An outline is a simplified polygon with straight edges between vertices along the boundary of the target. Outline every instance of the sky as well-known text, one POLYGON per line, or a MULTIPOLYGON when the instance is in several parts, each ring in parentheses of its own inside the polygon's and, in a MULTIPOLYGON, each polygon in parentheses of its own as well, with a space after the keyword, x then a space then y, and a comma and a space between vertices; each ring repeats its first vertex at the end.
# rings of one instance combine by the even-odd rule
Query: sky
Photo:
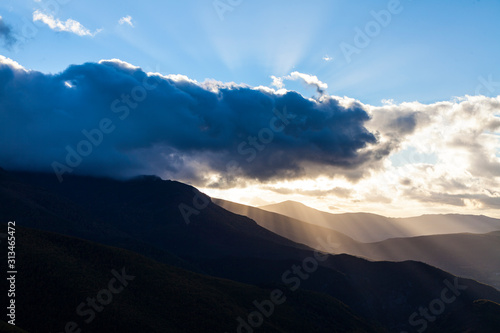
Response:
POLYGON ((153 1, 4 0, 0 1, 0 168, 54 172, 55 182, 72 173, 124 177, 148 173, 193 184, 210 195, 252 205, 294 200, 334 213, 362 211, 391 216, 410 216, 431 213, 484 214, 500 218, 500 22, 500 2, 495 0, 416 1, 253 1, 245 0, 153 1))

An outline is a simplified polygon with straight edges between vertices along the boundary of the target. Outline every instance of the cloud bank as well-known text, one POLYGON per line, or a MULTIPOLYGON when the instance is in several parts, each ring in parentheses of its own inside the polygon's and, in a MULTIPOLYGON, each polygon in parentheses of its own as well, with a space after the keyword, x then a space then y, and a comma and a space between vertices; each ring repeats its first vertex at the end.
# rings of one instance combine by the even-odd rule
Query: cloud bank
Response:
POLYGON ((273 201, 276 195, 297 196, 297 200, 310 198, 332 202, 341 210, 357 210, 360 204, 368 211, 400 210, 404 207, 424 207, 423 212, 432 212, 433 207, 450 207, 451 211, 499 212, 500 204, 500 97, 468 96, 449 101, 426 104, 411 102, 396 104, 392 102, 376 107, 345 97, 330 96, 323 91, 315 98, 308 98, 279 86, 284 80, 299 79, 320 89, 326 88, 316 76, 299 73, 273 79, 278 90, 210 80, 199 82, 182 75, 165 75, 145 72, 140 68, 116 59, 71 66, 59 74, 46 74, 24 68, 13 60, 0 56, 0 167, 15 170, 32 170, 54 172, 54 179, 63 180, 66 175, 75 173, 119 177, 147 174, 188 182, 218 195, 228 188, 246 198, 251 194, 273 201))
POLYGON ((358 179, 375 166, 387 152, 378 148, 377 137, 363 126, 371 117, 359 103, 344 105, 334 97, 324 96, 317 100, 306 98, 293 91, 280 93, 268 88, 254 88, 247 86, 210 81, 199 83, 181 75, 147 74, 139 68, 118 60, 111 60, 72 66, 60 73, 53 75, 25 69, 6 58, 0 59, 0 166, 9 169, 32 169, 58 172, 61 177, 70 173, 123 176, 145 173, 154 173, 164 177, 188 181, 194 184, 219 187, 230 186, 236 181, 255 180, 264 182, 279 179, 291 179, 328 173, 343 175, 351 179, 358 179))

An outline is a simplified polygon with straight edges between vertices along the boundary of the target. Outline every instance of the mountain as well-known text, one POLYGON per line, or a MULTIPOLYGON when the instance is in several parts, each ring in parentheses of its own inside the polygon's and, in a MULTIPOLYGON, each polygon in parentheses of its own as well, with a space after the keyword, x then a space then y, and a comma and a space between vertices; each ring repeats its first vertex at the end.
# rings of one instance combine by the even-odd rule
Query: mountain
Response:
POLYGON ((236 256, 277 257, 289 258, 294 255, 294 251, 307 248, 258 226, 255 222, 247 217, 237 216, 212 203, 211 199, 193 187, 174 181, 165 181, 155 177, 141 177, 127 181, 79 176, 67 177, 63 183, 57 182, 53 175, 40 173, 10 173, 0 177, 0 201, 2 205, 0 220, 16 220, 23 226, 46 230, 83 238, 115 246, 127 247, 134 251, 143 248, 147 256, 156 251, 168 256, 173 264, 176 257, 187 262, 175 253, 182 253, 182 257, 216 257, 230 253, 236 256), (188 224, 183 217, 180 207, 186 207, 194 212, 189 218, 188 224), (197 211, 194 199, 202 200, 206 206, 197 211))
MULTIPOLYGON (((269 299, 274 288, 267 289, 203 275, 160 263, 132 252, 79 239, 26 228, 16 227, 18 275, 16 281, 17 325, 29 332, 63 332, 68 322, 74 322, 77 329, 89 332, 175 332, 215 332, 236 331, 239 325, 238 318, 248 319, 249 314, 258 310, 253 302, 260 304, 269 316, 259 327, 266 332, 303 332, 307 330, 318 332, 384 332, 384 330, 354 314, 345 304, 329 296, 303 290, 286 293, 278 298, 280 304, 270 306, 269 299), (97 301, 91 304, 89 297, 97 301)), ((0 260, 7 261, 4 252, 0 260)), ((4 332, 24 332, 12 329, 4 332)), ((2 287, 7 284, 2 281, 2 287)))
POLYGON ((300 220, 254 207, 240 204, 212 197, 212 201, 218 205, 236 214, 247 216, 255 221, 261 226, 275 233, 301 244, 305 244, 313 248, 323 248, 322 250, 332 253, 343 253, 339 247, 342 243, 342 248, 355 248, 361 243, 341 232, 336 231, 332 229, 305 222, 300 220), (328 248, 324 248, 324 240, 328 240, 328 248))
MULTIPOLYGON (((456 275, 471 278, 493 286, 500 290, 500 231, 492 232, 485 234, 476 234, 464 233, 387 239, 383 241, 371 243, 361 243, 337 231, 253 207, 243 205, 219 199, 213 199, 215 203, 235 213, 248 216, 267 229, 294 241, 316 248, 323 246, 318 240, 329 239, 329 249, 331 253, 345 253, 372 259, 394 261, 414 260, 421 261, 448 271, 456 275)), ((296 207, 300 207, 300 205, 291 204, 296 207)))
POLYGON ((486 233, 500 230, 500 219, 491 218, 486 216, 480 215, 438 214, 423 215, 418 217, 404 218, 391 218, 369 213, 353 213, 333 214, 317 210, 300 203, 292 201, 286 201, 281 203, 263 206, 259 208, 325 227, 341 232, 361 242, 375 242, 384 240, 389 238, 422 236, 426 235, 458 233, 486 233))
MULTIPOLYGON (((483 320, 485 312, 472 310, 483 307, 489 309, 489 305, 474 306, 480 299, 500 303, 500 293, 493 288, 471 280, 459 278, 437 268, 416 261, 394 262, 373 262, 347 255, 323 255, 309 247, 278 235, 260 226, 250 218, 232 213, 217 205, 193 187, 174 181, 165 181, 155 177, 144 177, 128 180, 117 180, 79 176, 67 177, 63 183, 58 183, 53 175, 19 172, 0 173, 0 221, 16 220, 20 227, 29 227, 77 237, 138 252, 167 266, 181 266, 191 272, 219 278, 228 279, 268 290, 278 287, 298 296, 297 291, 309 291, 338 300, 349 307, 356 316, 392 331, 411 330, 409 319, 415 311, 441 295, 445 289, 458 296, 447 295, 446 311, 429 325, 428 332, 443 332, 437 328, 453 321, 460 328, 480 332, 488 325, 495 327, 494 318, 483 320)), ((37 265, 33 277, 43 277, 30 288, 45 287, 44 282, 58 267, 56 262, 50 267, 50 255, 45 259, 51 270, 47 272, 37 265)), ((89 260, 101 260, 104 256, 90 251, 79 251, 89 260)), ((80 280, 66 280, 66 290, 80 280)), ((34 297, 33 302, 45 302, 45 298, 34 297)), ((174 296, 178 302, 182 302, 182 293, 174 296)), ((315 315, 311 314, 309 324, 314 322, 315 315)), ((147 290, 153 297, 160 294, 147 290)), ((189 319, 179 316, 179 322, 189 319)), ((190 289, 186 287, 183 293, 190 293, 190 289)), ((35 247, 43 249, 45 245, 40 244, 35 247)), ((497 305, 491 305, 493 314, 497 305)), ((145 319, 139 316, 139 325, 145 319)), ((68 258, 77 265, 79 261, 68 258)), ((197 313, 201 318, 207 314, 197 313)), ((163 279, 159 274, 154 279, 163 279)))
POLYGON ((254 220, 260 225, 272 231, 296 242, 306 244, 314 248, 318 247, 310 244, 318 245, 316 238, 326 234, 336 242, 347 244, 357 244, 359 242, 341 232, 309 222, 295 218, 290 217, 286 215, 269 211, 259 208, 245 205, 217 198, 212 198, 212 201, 218 205, 236 214, 247 216, 254 220), (312 232, 307 232, 309 230, 312 232))
POLYGON ((392 261, 413 260, 422 261, 450 272, 456 275, 471 278, 493 286, 500 290, 500 231, 483 234, 473 234, 467 233, 399 238, 390 239, 380 242, 365 244, 361 244, 357 247, 348 249, 347 253, 364 256, 377 260, 388 260, 392 261))

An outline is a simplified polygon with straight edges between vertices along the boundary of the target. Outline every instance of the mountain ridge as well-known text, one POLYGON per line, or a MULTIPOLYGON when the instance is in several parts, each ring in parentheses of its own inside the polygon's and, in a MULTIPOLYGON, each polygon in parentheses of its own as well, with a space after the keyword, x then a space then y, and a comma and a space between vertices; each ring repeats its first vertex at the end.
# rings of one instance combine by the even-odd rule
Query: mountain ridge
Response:
POLYGON ((445 234, 461 232, 483 233, 500 230, 500 219, 489 217, 485 215, 443 214, 424 214, 419 216, 400 218, 387 217, 376 214, 363 212, 357 213, 346 213, 334 214, 318 210, 294 201, 289 200, 281 203, 256 207, 257 208, 277 213, 303 221, 336 230, 362 242, 372 242, 381 241, 390 238, 419 236, 437 234, 445 234))
MULTIPOLYGON (((409 315, 419 306, 432 300, 443 288, 443 280, 452 281, 457 278, 444 271, 422 263, 411 261, 399 262, 373 262, 347 255, 327 255, 323 261, 316 259, 318 254, 310 247, 280 236, 260 226, 250 218, 232 213, 209 200, 204 209, 198 205, 199 213, 191 215, 187 225, 178 207, 182 203, 196 207, 192 197, 209 198, 192 187, 178 182, 148 179, 137 181, 121 181, 79 176, 67 177, 63 184, 55 182, 52 174, 10 173, 10 181, 0 176, 0 220, 14 217, 21 227, 32 227, 38 230, 47 229, 62 234, 72 233, 79 237, 126 249, 127 242, 146 244, 166 255, 171 254, 190 267, 195 267, 203 274, 257 286, 284 285, 327 295, 336 298, 348 306, 359 316, 393 331, 407 327, 409 315)), ((462 297, 449 307, 449 316, 440 318, 439 323, 477 315, 468 314, 474 300, 483 299, 500 302, 500 292, 489 286, 467 279, 460 279, 460 283, 468 287, 462 297)), ((151 257, 150 248, 142 254, 151 257)))
POLYGON ((272 212, 219 199, 212 199, 218 204, 234 212, 245 214, 255 220, 262 226, 292 240, 317 248, 318 244, 317 238, 326 237, 336 246, 330 248, 330 253, 345 253, 373 260, 385 260, 394 261, 415 260, 424 262, 443 269, 457 275, 472 278, 500 289, 500 230, 482 234, 470 233, 460 233, 390 238, 382 241, 366 243, 360 242, 338 231, 320 226, 272 212))

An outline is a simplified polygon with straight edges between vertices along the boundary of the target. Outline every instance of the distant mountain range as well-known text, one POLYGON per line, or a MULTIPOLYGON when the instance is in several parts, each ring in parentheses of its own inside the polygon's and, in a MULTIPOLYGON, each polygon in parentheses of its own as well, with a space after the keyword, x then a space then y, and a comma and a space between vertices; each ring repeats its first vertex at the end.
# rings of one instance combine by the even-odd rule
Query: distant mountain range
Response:
MULTIPOLYGON (((500 292, 490 286, 455 276, 440 269, 415 261, 393 262, 374 262, 348 255, 328 255, 317 252, 309 245, 299 243, 262 227, 252 219, 226 210, 192 187, 175 181, 164 181, 156 177, 141 177, 126 181, 70 175, 61 184, 50 174, 0 171, 0 221, 16 220, 18 227, 18 245, 19 279, 19 309, 18 326, 28 332, 61 332, 72 319, 89 332, 243 332, 247 331, 280 332, 412 332, 425 326, 425 332, 497 332, 500 328, 500 292), (114 272, 123 268, 135 277, 91 323, 83 323, 75 309, 89 297, 94 297, 107 286, 114 272), (267 299, 282 299, 275 295, 286 296, 287 301, 275 305, 275 312, 266 316, 269 311, 255 304, 267 299), (418 311, 430 307, 436 314, 431 321, 418 311)), ((336 244, 323 233, 319 241, 327 250, 336 244)), ((5 263, 5 251, 0 259, 5 263)))
MULTIPOLYGON (((402 261, 407 260, 418 260, 440 268, 457 275, 472 278, 500 289, 500 231, 495 231, 484 234, 460 233, 400 238, 393 238, 371 243, 362 243, 338 231, 316 225, 258 208, 243 205, 218 199, 213 199, 216 203, 225 208, 238 214, 243 214, 253 219, 262 226, 278 234, 300 243, 317 248, 319 244, 318 239, 329 238, 335 245, 330 248, 331 253, 345 253, 376 260, 402 261)), ((448 225, 457 224, 457 228, 468 229, 474 229, 474 221, 472 216, 451 215, 446 220, 448 225)), ((404 223, 419 223, 423 225, 429 224, 425 220, 427 216, 439 225, 439 216, 428 215, 415 218, 405 219, 404 223)), ((295 207, 303 208, 303 212, 322 213, 311 208, 304 209, 300 203, 287 202, 273 207, 295 207)), ((364 214, 359 214, 353 220, 352 224, 361 224, 360 220, 364 214)), ((377 222, 369 229, 377 233, 377 222)), ((479 225, 485 221, 484 217, 478 217, 479 225)), ((492 226, 495 219, 489 219, 492 226)), ((385 219, 381 215, 377 219, 385 219)))
POLYGON ((313 224, 336 230, 362 242, 376 242, 391 238, 457 233, 486 233, 500 230, 500 219, 491 218, 483 215, 433 214, 407 218, 389 218, 384 216, 367 213, 353 213, 333 214, 317 210, 295 201, 287 201, 275 204, 258 207, 264 210, 277 213, 313 224))

